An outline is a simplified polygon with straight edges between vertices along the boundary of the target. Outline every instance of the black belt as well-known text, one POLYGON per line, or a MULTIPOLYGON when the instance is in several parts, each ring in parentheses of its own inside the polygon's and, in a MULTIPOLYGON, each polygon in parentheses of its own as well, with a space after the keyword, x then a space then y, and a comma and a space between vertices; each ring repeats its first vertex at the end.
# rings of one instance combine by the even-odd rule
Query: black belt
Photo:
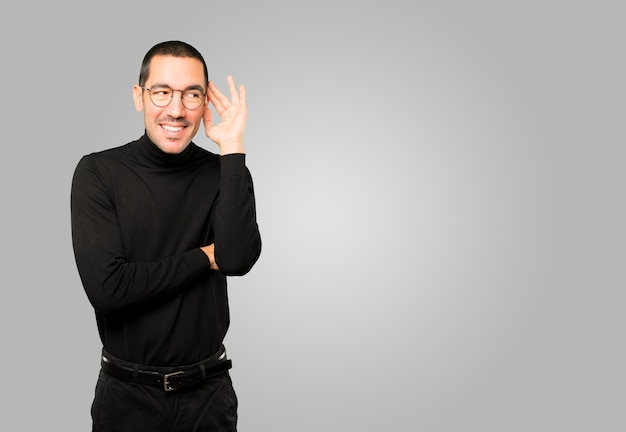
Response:
POLYGON ((141 384, 149 385, 161 388, 165 391, 171 391, 194 385, 211 377, 222 374, 232 367, 232 361, 226 358, 226 353, 222 346, 221 351, 206 360, 186 367, 177 368, 173 368, 166 373, 162 371, 166 368, 157 368, 161 370, 151 370, 145 366, 137 365, 119 360, 104 351, 102 355, 101 366, 104 372, 120 380, 133 382, 141 384))

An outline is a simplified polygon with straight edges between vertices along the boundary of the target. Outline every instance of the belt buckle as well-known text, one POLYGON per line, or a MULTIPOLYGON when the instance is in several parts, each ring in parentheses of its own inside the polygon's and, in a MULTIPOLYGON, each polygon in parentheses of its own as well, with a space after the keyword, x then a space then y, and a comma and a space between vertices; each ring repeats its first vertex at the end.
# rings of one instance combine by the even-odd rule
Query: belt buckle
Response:
POLYGON ((167 374, 164 374, 163 385, 166 392, 170 391, 177 390, 177 388, 172 386, 169 381, 170 378, 174 376, 180 375, 186 373, 183 371, 179 371, 171 373, 167 374))

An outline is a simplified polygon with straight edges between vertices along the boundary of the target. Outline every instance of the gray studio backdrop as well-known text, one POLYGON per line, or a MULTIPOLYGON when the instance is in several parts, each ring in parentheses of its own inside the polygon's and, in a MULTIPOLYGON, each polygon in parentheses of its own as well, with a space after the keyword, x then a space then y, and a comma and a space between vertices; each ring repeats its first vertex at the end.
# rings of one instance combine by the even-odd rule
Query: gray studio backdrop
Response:
MULTIPOLYGON (((248 87, 250 115, 247 133, 248 165, 254 177, 264 250, 253 272, 230 282, 232 325, 226 343, 234 364, 232 374, 240 402, 241 432, 378 431, 624 431, 624 237, 624 75, 624 6, 610 1, 368 1, 334 1, 132 2, 29 2, 3 8, 0 30, 3 39, 2 168, 2 417, 9 430, 89 431, 89 410, 97 377, 100 346, 92 310, 80 285, 72 255, 69 216, 69 190, 74 167, 83 154, 128 142, 143 134, 143 115, 134 111, 131 93, 143 55, 153 44, 168 39, 185 39, 205 53, 212 79, 223 88, 227 73, 248 87)), ((195 142, 217 151, 201 130, 195 142)))

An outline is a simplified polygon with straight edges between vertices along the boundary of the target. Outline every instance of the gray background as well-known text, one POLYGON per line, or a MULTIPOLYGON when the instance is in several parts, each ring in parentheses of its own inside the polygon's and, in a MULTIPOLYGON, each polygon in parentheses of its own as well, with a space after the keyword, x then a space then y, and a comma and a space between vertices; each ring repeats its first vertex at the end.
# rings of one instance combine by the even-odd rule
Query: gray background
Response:
MULTIPOLYGON (((185 39, 205 53, 212 78, 224 89, 226 73, 248 86, 250 116, 247 133, 248 164, 254 176, 264 248, 260 261, 248 276, 230 281, 232 324, 226 343, 234 363, 232 374, 240 400, 240 431, 624 431, 624 304, 625 212, 624 194, 625 8, 617 1, 334 1, 132 2, 26 2, 4 7, 0 23, 2 42, 2 266, 2 429, 84 431, 90 428, 89 411, 97 374, 100 346, 92 310, 80 285, 72 255, 69 218, 69 195, 72 172, 81 155, 130 141, 143 133, 142 115, 134 111, 131 94, 143 55, 155 43, 168 39, 185 39)), ((216 151, 201 130, 196 142, 216 151)))

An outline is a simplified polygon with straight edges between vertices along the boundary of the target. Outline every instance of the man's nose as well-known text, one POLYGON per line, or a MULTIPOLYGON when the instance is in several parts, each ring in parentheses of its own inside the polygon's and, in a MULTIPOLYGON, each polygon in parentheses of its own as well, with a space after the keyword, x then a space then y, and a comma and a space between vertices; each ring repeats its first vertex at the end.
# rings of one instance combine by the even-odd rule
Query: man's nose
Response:
POLYGON ((172 99, 167 107, 167 113, 173 117, 182 117, 184 114, 185 108, 182 102, 182 92, 178 90, 174 90, 172 94, 172 99))

